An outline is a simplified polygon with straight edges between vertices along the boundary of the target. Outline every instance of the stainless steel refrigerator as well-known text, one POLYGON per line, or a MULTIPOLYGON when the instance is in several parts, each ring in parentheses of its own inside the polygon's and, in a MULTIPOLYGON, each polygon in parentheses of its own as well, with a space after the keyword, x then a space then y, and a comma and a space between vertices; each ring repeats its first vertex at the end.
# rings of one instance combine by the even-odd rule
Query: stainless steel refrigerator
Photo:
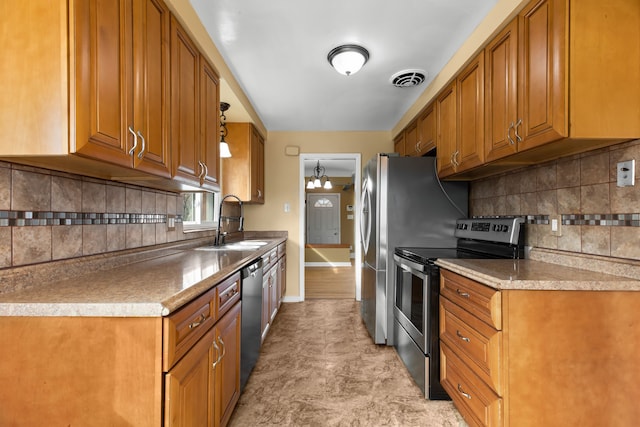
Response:
POLYGON ((440 182, 437 177, 435 157, 400 157, 395 154, 381 154, 372 158, 364 167, 360 209, 361 238, 364 257, 362 276, 362 292, 361 315, 375 343, 393 345, 393 294, 395 275, 393 256, 395 247, 404 246, 440 248, 453 248, 457 245, 454 233, 456 220, 468 216, 468 184, 464 182, 440 182))

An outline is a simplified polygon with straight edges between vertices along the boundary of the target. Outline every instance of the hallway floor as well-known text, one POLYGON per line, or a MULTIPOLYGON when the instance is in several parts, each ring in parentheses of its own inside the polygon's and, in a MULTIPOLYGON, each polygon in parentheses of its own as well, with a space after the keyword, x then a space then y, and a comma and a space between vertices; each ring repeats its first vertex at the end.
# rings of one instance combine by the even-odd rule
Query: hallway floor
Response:
POLYGON ((359 316, 359 303, 353 300, 318 299, 304 302, 283 304, 274 324, 265 341, 258 361, 229 423, 233 427, 260 426, 411 426, 458 427, 466 425, 450 401, 427 401, 413 382, 393 348, 373 344, 359 316))

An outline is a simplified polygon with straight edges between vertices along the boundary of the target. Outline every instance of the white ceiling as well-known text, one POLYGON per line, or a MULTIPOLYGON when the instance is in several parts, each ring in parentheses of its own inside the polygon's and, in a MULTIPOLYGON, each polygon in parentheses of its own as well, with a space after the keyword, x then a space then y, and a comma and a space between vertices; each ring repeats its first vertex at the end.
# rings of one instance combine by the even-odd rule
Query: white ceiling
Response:
MULTIPOLYGON (((497 0, 247 0, 190 0, 193 6, 234 76, 241 86, 268 131, 390 131, 495 4, 497 0), (327 55, 332 48, 343 44, 359 44, 370 52, 370 60, 359 73, 348 77, 339 74, 328 64, 327 55), (406 69, 420 69, 426 71, 427 79, 421 86, 408 88, 395 88, 389 81, 392 75, 406 69)), ((227 117, 232 117, 233 104, 227 117)))

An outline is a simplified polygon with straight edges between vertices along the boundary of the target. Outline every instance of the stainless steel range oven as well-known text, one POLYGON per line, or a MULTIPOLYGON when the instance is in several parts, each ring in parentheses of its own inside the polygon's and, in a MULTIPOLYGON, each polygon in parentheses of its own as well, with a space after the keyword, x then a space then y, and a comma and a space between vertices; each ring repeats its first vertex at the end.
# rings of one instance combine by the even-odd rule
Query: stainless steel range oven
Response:
POLYGON ((414 380, 429 400, 440 400, 449 398, 440 383, 439 318, 439 303, 440 271, 435 261, 440 258, 522 258, 524 251, 524 220, 521 218, 459 219, 456 224, 455 235, 458 239, 456 248, 438 248, 396 247, 394 255, 396 272, 394 291, 394 346, 414 380))

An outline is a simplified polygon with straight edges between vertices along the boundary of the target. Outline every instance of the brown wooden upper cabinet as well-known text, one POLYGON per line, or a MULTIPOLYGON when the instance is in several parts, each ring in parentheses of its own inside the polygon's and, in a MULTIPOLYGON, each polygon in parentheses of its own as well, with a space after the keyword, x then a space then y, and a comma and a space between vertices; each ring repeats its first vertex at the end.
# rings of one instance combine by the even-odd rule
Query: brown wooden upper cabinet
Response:
POLYGON ((444 177, 467 170, 482 164, 484 159, 483 147, 484 135, 484 55, 482 51, 459 73, 456 79, 440 93, 436 100, 437 155, 439 176, 444 177))
POLYGON ((418 140, 418 135, 417 120, 413 120, 404 130, 404 151, 406 156, 415 156, 418 140))
POLYGON ((394 138, 394 152, 398 153, 401 157, 406 155, 405 144, 405 133, 406 132, 402 131, 394 138))
POLYGON ((0 156, 17 156, 17 162, 31 157, 31 163, 47 167, 112 177, 126 170, 135 170, 161 177, 170 177, 169 123, 168 118, 169 86, 169 32, 170 12, 161 0, 138 0, 130 2, 102 1, 80 2, 34 1, 13 3, 3 18, 3 30, 11 36, 11 42, 3 47, 3 61, 5 65, 0 73, 3 83, 3 98, 0 102, 0 131, 4 135, 0 146, 0 156), (122 166, 118 173, 108 169, 107 164, 122 166), (102 162, 90 163, 85 159, 96 159, 102 162), (26 16, 31 24, 23 25, 26 16))
POLYGON ((175 18, 171 19, 171 102, 172 142, 174 150, 173 161, 173 173, 174 179, 205 187, 212 190, 219 190, 218 173, 219 157, 218 153, 219 133, 219 91, 218 78, 213 69, 202 56, 185 31, 175 18))
POLYGON ((170 177, 168 104, 169 98, 169 43, 168 39, 170 12, 161 0, 139 0, 131 3, 124 3, 104 1, 74 3, 74 9, 76 66, 75 70, 76 126, 75 152, 81 155, 135 168, 165 177, 170 177))
POLYGON ((640 2, 624 0, 602 2, 595 0, 536 0, 527 5, 511 23, 486 46, 486 161, 491 161, 557 141, 563 142, 549 147, 547 155, 551 157, 583 151, 591 146, 606 145, 640 136, 640 81, 636 72, 640 67, 640 2))
POLYGON ((431 103, 422 111, 418 118, 418 122, 417 126, 418 132, 418 140, 416 145, 415 156, 422 156, 436 147, 436 121, 435 104, 431 103))
POLYGON ((226 139, 229 145, 232 157, 222 159, 223 173, 223 194, 236 194, 243 202, 263 204, 265 199, 264 184, 264 139, 255 126, 251 123, 227 123, 227 135, 226 139))
POLYGON ((457 149, 456 103, 456 81, 454 80, 440 92, 435 101, 436 107, 436 127, 437 137, 436 141, 437 147, 437 165, 438 175, 442 177, 450 175, 456 171, 454 160, 457 149))

